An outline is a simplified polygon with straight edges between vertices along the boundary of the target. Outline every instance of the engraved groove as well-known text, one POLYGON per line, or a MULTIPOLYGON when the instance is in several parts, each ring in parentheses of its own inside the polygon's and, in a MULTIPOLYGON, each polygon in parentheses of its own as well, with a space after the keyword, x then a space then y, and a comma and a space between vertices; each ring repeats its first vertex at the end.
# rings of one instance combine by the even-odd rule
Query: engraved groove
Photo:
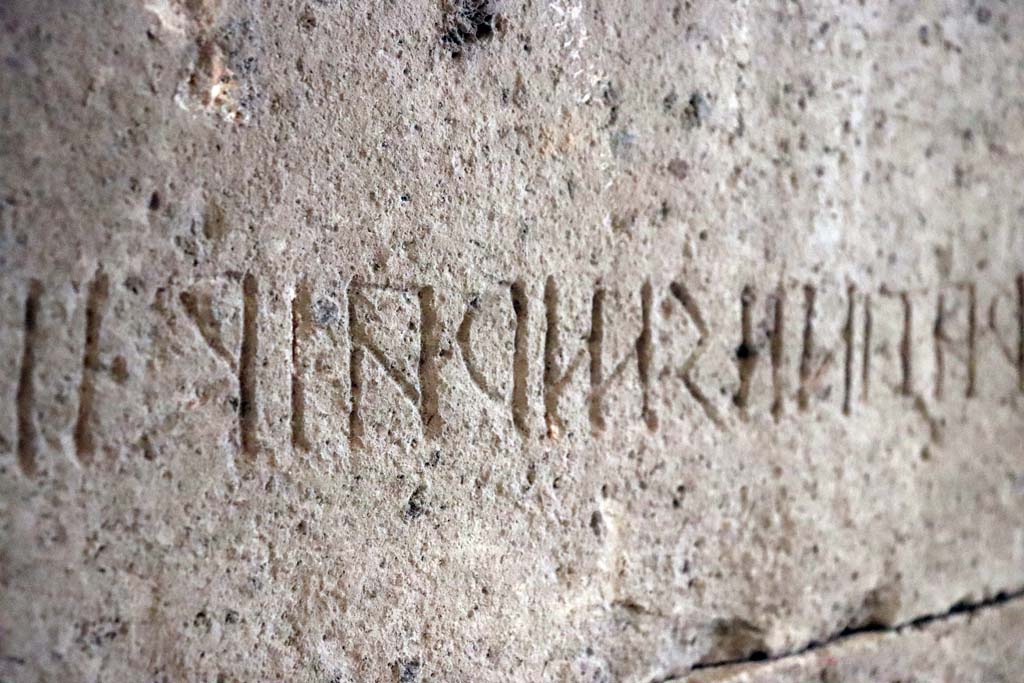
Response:
MULTIPOLYGON (((374 358, 385 372, 399 388, 407 399, 415 406, 419 407, 421 402, 419 389, 396 367, 394 362, 390 361, 384 351, 371 340, 361 322, 355 316, 355 309, 353 300, 357 298, 362 300, 364 304, 371 305, 362 295, 355 291, 350 291, 350 336, 352 344, 360 346, 374 358)), ((363 289, 368 288, 364 285, 358 286, 363 289)), ((364 354, 360 354, 361 359, 364 354)))
POLYGON ((649 280, 644 283, 641 289, 641 299, 642 331, 636 342, 636 348, 638 364, 638 371, 642 392, 642 415, 647 428, 651 431, 656 430, 658 425, 657 415, 651 403, 650 396, 651 378, 653 363, 653 338, 652 323, 653 289, 649 280))
POLYGON ((443 422, 439 410, 439 368, 437 360, 440 338, 438 326, 438 317, 435 304, 435 293, 432 286, 421 287, 418 294, 421 314, 420 326, 421 348, 419 363, 420 407, 422 425, 427 439, 436 438, 441 432, 443 422))
POLYGON ((805 303, 805 317, 799 373, 799 384, 797 398, 799 411, 803 412, 809 409, 812 390, 818 386, 824 373, 830 369, 835 358, 831 351, 825 353, 817 367, 814 367, 814 361, 817 354, 814 323, 816 316, 817 289, 814 285, 805 284, 803 288, 805 303))
POLYGON ((944 392, 945 364, 944 342, 946 341, 944 330, 945 310, 945 295, 940 292, 937 297, 937 310, 935 322, 933 328, 933 339, 934 357, 936 369, 936 375, 933 394, 936 400, 942 400, 944 392))
POLYGON ((997 292, 992 298, 988 310, 988 327, 994 338, 999 349, 1015 369, 1017 365, 1016 351, 1008 341, 1003 336, 999 327, 999 307, 1001 300, 1006 294, 1002 292, 997 292))
POLYGON ((903 331, 900 344, 900 355, 902 375, 901 393, 906 396, 914 395, 913 384, 913 350, 912 346, 913 340, 913 309, 909 294, 904 291, 899 294, 903 309, 903 331))
POLYGON ((772 373, 772 389, 773 395, 771 411, 774 420, 778 421, 784 413, 784 389, 785 353, 785 306, 786 294, 784 288, 780 282, 774 300, 773 324, 770 350, 772 373))
POLYGON ((478 315, 478 301, 475 297, 468 305, 456 335, 456 339, 466 368, 472 382, 490 399, 497 402, 502 402, 502 395, 488 384, 476 361, 475 355, 472 350, 471 335, 472 327, 478 315))
POLYGON ((969 282, 964 285, 968 296, 968 319, 967 342, 968 348, 967 371, 967 384, 965 396, 968 400, 976 395, 977 381, 977 344, 978 326, 977 287, 975 283, 969 282))
POLYGON ((633 352, 620 360, 607 376, 604 370, 604 342, 606 289, 596 288, 592 299, 591 330, 588 339, 588 353, 590 357, 590 392, 588 402, 591 425, 593 433, 600 433, 606 426, 603 405, 604 397, 618 378, 622 376, 635 354, 637 363, 638 380, 641 388, 641 415, 648 428, 655 429, 657 422, 649 401, 649 381, 651 360, 653 355, 651 321, 651 310, 653 291, 648 281, 641 289, 641 331, 633 345, 633 352))
POLYGON ((349 424, 349 436, 350 448, 359 449, 363 447, 364 426, 360 410, 363 386, 362 366, 363 362, 363 349, 356 341, 356 333, 357 327, 355 311, 355 298, 350 291, 348 298, 348 317, 350 337, 349 371, 350 389, 349 424))
POLYGON ((88 290, 86 304, 86 324, 81 377, 79 391, 78 411, 74 431, 74 440, 78 461, 86 465, 93 460, 95 452, 95 440, 91 424, 95 398, 95 375, 100 368, 99 347, 102 323, 109 295, 109 277, 100 269, 96 274, 88 290))
POLYGON ((300 339, 308 334, 311 299, 311 292, 307 281, 304 279, 299 282, 291 303, 291 362, 292 366, 291 381, 291 444, 294 449, 308 450, 310 446, 306 432, 305 407, 305 386, 302 369, 300 339))
POLYGON ((258 448, 257 439, 258 406, 257 401, 257 359, 259 351, 258 318, 259 297, 258 284, 255 276, 248 272, 243 279, 243 324, 241 345, 238 364, 238 382, 240 395, 239 408, 239 427, 243 454, 250 458, 255 456, 258 448))
POLYGON ((592 390, 588 399, 589 416, 592 428, 595 433, 599 433, 605 429, 605 422, 602 409, 602 392, 598 388, 602 386, 603 378, 603 359, 604 317, 603 309, 606 294, 605 289, 600 287, 595 289, 592 300, 591 317, 591 327, 588 339, 588 346, 590 365, 590 381, 592 390))
POLYGON ((1018 329, 1017 366, 1018 374, 1018 388, 1021 393, 1024 393, 1024 273, 1019 273, 1016 280, 1018 303, 1017 325, 1018 329))
POLYGON ((683 284, 678 282, 671 282, 670 287, 670 292, 680 303, 697 328, 700 336, 697 342, 697 347, 689 356, 678 373, 686 388, 701 407, 708 419, 719 428, 724 428, 724 422, 713 404, 703 392, 692 377, 693 369, 699 361, 705 350, 710 331, 702 315, 696 302, 683 284))
POLYGON ((545 422, 548 438, 557 438, 565 424, 558 412, 559 398, 584 358, 584 350, 579 350, 561 374, 558 365, 558 356, 560 349, 557 287, 553 277, 549 276, 546 281, 544 295, 546 322, 544 353, 544 369, 543 374, 544 390, 545 422))
POLYGON ((527 387, 529 364, 528 334, 529 320, 528 300, 523 282, 518 280, 510 284, 510 292, 515 318, 515 330, 513 360, 513 382, 512 405, 513 422, 517 430, 525 436, 529 433, 528 423, 529 409, 527 387))
POLYGON ((851 411, 852 392, 854 373, 854 334, 855 312, 855 301, 856 289, 851 284, 847 289, 847 315, 843 333, 845 349, 844 374, 844 389, 842 410, 844 415, 849 415, 851 411))
POLYGON ((928 428, 930 440, 934 443, 941 444, 942 440, 942 423, 932 415, 923 396, 917 394, 913 396, 913 406, 915 411, 921 416, 928 428))
POLYGON ((802 349, 799 370, 798 407, 800 411, 806 411, 809 406, 809 386, 811 382, 814 339, 814 329, 813 324, 816 299, 816 288, 811 285, 805 285, 803 289, 805 301, 805 320, 803 332, 802 349))
POLYGON ((405 396, 418 410, 424 434, 428 439, 437 438, 443 427, 443 422, 439 409, 439 370, 438 357, 440 345, 440 331, 433 287, 421 287, 417 293, 420 310, 420 349, 417 371, 418 389, 415 383, 406 377, 377 345, 373 343, 356 313, 356 298, 360 299, 365 305, 371 305, 357 290, 366 289, 409 292, 388 287, 375 287, 353 282, 348 291, 349 301, 348 308, 350 344, 350 390, 349 435, 350 445, 354 448, 360 448, 364 445, 365 425, 362 418, 361 405, 364 384, 363 365, 367 353, 375 360, 405 396))
POLYGON ((220 336, 215 317, 211 309, 211 303, 208 298, 195 296, 192 292, 186 291, 179 294, 179 299, 187 315, 209 347, 231 367, 235 367, 236 362, 232 354, 225 346, 220 336))
POLYGON ((756 301, 756 294, 752 286, 746 285, 740 295, 741 323, 741 342, 736 351, 736 359, 739 378, 739 387, 733 398, 734 403, 740 411, 743 417, 747 417, 748 408, 753 376, 759 360, 759 353, 753 338, 753 307, 756 301))
POLYGON ((544 301, 546 317, 546 324, 544 346, 544 365, 543 369, 545 421, 547 433, 549 437, 556 435, 561 425, 557 410, 558 406, 558 395, 555 390, 557 383, 557 355, 559 347, 558 295, 554 278, 549 276, 546 281, 544 292, 544 301))
POLYGON ((862 376, 861 397, 863 402, 868 402, 870 395, 871 371, 871 349, 873 329, 873 319, 872 298, 870 294, 865 296, 864 305, 863 339, 862 366, 862 376))
POLYGON ((17 448, 18 463, 23 474, 31 477, 37 473, 37 432, 33 414, 35 393, 34 380, 35 358, 35 350, 38 340, 38 312, 39 302, 42 292, 42 284, 37 280, 32 280, 29 284, 25 299, 23 325, 23 347, 17 392, 16 396, 18 433, 17 448))

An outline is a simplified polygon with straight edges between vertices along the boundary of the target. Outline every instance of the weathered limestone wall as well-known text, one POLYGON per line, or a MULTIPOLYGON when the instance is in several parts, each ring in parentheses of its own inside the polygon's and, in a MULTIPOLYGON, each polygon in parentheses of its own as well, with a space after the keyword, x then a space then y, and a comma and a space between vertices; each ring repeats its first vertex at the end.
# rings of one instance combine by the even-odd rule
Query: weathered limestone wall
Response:
POLYGON ((5 0, 0 14, 0 681, 464 681, 867 680, 872 670, 915 680, 1013 680, 1024 664, 1024 66, 1024 5, 1009 0, 791 1, 442 0, 362 3, 333 0, 5 0))

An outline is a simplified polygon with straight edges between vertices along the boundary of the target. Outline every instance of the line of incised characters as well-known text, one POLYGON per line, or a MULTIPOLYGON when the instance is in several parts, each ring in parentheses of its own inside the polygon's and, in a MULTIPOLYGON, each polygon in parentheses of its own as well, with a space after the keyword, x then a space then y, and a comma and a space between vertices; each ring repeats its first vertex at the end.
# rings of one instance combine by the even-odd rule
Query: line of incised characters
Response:
MULTIPOLYGON (((797 412, 808 411, 821 375, 836 365, 841 369, 840 411, 848 416, 857 402, 867 403, 874 389, 873 350, 876 309, 883 301, 896 305, 903 322, 898 341, 899 373, 895 391, 919 403, 926 397, 939 402, 952 390, 946 376, 950 357, 958 359, 964 370, 962 398, 975 398, 978 388, 979 338, 983 332, 991 336, 1015 377, 1015 390, 1024 394, 1024 274, 1019 274, 1008 289, 994 293, 983 307, 976 284, 968 281, 946 286, 934 295, 934 315, 929 321, 933 372, 928 388, 915 374, 917 349, 914 292, 886 287, 860 292, 852 284, 846 288, 840 349, 818 348, 819 296, 817 287, 803 284, 793 302, 793 292, 782 285, 763 293, 748 285, 739 293, 738 342, 732 350, 738 382, 730 406, 745 418, 751 408, 755 373, 765 362, 769 368, 770 412, 776 421, 784 415, 787 396, 786 326, 797 311, 801 324, 795 402, 797 412), (954 340, 948 331, 953 296, 958 296, 965 334, 954 340), (1011 306, 1016 339, 1007 339, 996 321, 1011 306), (759 304, 764 318, 756 320, 759 304)), ((561 401, 581 370, 585 370, 587 416, 593 435, 606 430, 606 397, 623 376, 632 373, 640 392, 640 415, 647 430, 655 431, 660 423, 651 394, 656 350, 653 318, 656 300, 668 299, 678 305, 698 335, 691 351, 672 374, 715 427, 726 428, 722 409, 701 384, 696 374, 713 333, 696 295, 679 279, 656 291, 649 280, 640 286, 640 328, 630 351, 611 365, 605 355, 608 289, 598 285, 591 296, 589 333, 572 356, 563 353, 560 293, 555 277, 548 277, 543 288, 542 416, 545 437, 556 438, 567 428, 561 401)), ((441 342, 444 335, 433 286, 405 288, 376 287, 353 280, 347 287, 348 383, 348 436, 351 447, 362 448, 366 430, 364 408, 365 372, 374 363, 418 411, 424 439, 436 440, 444 429, 441 342), (419 310, 417 367, 414 373, 403 372, 374 339, 363 315, 373 290, 414 292, 419 310)), ((473 337, 480 320, 475 298, 467 306, 453 337, 469 379, 485 396, 508 407, 514 428, 525 437, 532 432, 529 400, 531 303, 523 281, 506 284, 513 325, 510 396, 490 384, 474 352, 473 337)), ((259 449, 257 433, 260 339, 260 285, 255 274, 239 276, 242 307, 241 342, 236 356, 214 333, 196 323, 208 346, 237 369, 239 440, 243 454, 252 458, 259 449)), ((92 427, 102 325, 110 294, 109 276, 100 269, 86 291, 85 326, 74 443, 80 463, 92 462, 96 447, 92 427)), ((23 337, 16 395, 17 461, 27 476, 37 471, 37 430, 34 418, 34 381, 41 283, 32 280, 26 289, 23 314, 23 337)), ((302 320, 311 314, 312 299, 308 283, 300 280, 291 303, 291 443, 295 448, 309 449, 305 413, 307 388, 300 360, 302 320)), ((201 301, 184 291, 178 301, 191 320, 202 321, 201 301)))

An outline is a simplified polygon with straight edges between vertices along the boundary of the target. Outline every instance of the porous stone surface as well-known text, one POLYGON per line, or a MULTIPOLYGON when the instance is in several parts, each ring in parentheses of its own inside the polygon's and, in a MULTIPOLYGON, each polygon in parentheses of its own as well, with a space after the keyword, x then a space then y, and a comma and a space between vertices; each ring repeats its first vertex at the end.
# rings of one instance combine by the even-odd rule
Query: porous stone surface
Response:
MULTIPOLYGON (((0 681, 653 681, 688 675, 695 666, 787 655, 861 626, 892 627, 1007 595, 1005 616, 958 626, 943 657, 977 653, 966 681, 1004 653, 1009 666, 1023 664, 1017 596, 1024 581, 1024 4, 997 0, 797 1, 424 0, 364 3, 333 0, 5 0, 0 18, 0 681)), ((836 680, 860 680, 857 667, 929 657, 934 630, 869 634, 829 651, 852 662, 836 680)))

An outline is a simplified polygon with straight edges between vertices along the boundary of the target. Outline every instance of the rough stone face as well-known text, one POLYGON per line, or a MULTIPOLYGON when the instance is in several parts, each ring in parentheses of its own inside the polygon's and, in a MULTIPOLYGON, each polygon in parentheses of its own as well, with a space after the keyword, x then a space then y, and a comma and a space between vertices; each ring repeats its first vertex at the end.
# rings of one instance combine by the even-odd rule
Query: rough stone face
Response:
POLYGON ((651 681, 733 675, 716 664, 782 657, 723 680, 801 680, 820 651, 836 657, 836 681, 927 665, 917 680, 1011 680, 1020 669, 1024 547, 1024 4, 996 0, 947 2, 460 0, 361 3, 330 0, 6 0, 0 17, 0 681, 651 681), (897 627, 957 606, 976 616, 939 617, 920 630, 897 627), (877 630, 848 640, 837 635, 866 626, 877 630))

